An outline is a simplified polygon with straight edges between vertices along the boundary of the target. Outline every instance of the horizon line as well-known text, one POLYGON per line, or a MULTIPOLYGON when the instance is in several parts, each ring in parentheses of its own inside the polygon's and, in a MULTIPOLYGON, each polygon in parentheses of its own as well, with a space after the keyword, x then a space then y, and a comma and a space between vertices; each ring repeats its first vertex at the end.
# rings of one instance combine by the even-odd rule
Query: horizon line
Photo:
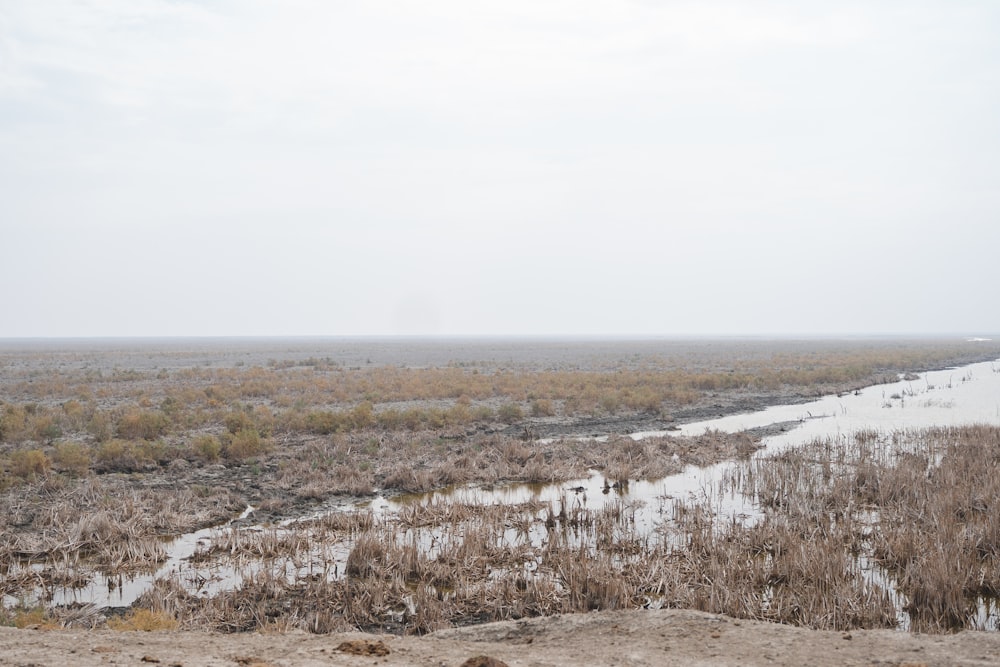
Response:
POLYGON ((884 338, 972 338, 1000 336, 1000 332, 976 331, 948 331, 926 332, 905 331, 801 332, 747 332, 725 333, 712 332, 670 333, 467 333, 452 334, 432 333, 402 334, 203 334, 73 335, 0 336, 0 342, 57 341, 121 341, 246 340, 462 340, 487 340, 510 339, 533 340, 646 340, 669 339, 732 338, 845 338, 871 337, 884 338))

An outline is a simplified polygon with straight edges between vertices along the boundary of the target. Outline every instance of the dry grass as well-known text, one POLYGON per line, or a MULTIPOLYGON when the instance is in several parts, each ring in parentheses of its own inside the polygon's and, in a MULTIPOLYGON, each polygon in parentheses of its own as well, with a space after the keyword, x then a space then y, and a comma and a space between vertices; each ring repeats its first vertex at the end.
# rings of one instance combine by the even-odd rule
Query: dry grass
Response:
POLYGON ((815 549, 817 563, 826 558, 845 558, 856 567, 863 559, 875 563, 904 595, 904 608, 914 629, 937 632, 974 626, 978 601, 997 597, 1000 552, 997 547, 1000 528, 1000 428, 973 426, 891 434, 862 433, 848 443, 821 441, 771 460, 756 462, 743 471, 741 486, 773 510, 767 514, 766 524, 774 514, 790 522, 797 534, 808 536, 811 541, 829 540, 825 548, 815 549))
MULTIPOLYGON (((1000 460, 1000 428, 972 427, 886 435, 865 433, 848 443, 819 442, 776 458, 746 461, 725 481, 756 497, 763 514, 750 522, 716 519, 711 498, 698 502, 665 501, 670 517, 659 532, 646 533, 635 526, 635 507, 619 500, 592 511, 569 495, 554 503, 488 506, 435 502, 405 506, 398 514, 375 520, 370 514, 331 515, 287 532, 227 532, 212 549, 215 553, 248 554, 262 561, 303 560, 321 544, 351 544, 345 572, 287 578, 285 567, 261 567, 234 590, 202 600, 178 590, 151 599, 171 599, 167 612, 188 628, 207 623, 226 632, 281 626, 324 632, 350 628, 422 634, 449 625, 594 610, 673 606, 825 629, 894 627, 904 610, 913 630, 944 631, 973 626, 977 599, 996 596, 998 554, 996 466, 1000 460)), ((511 447, 506 454, 516 460, 519 451, 511 447)))
POLYGON ((50 600, 57 589, 84 587, 97 576, 114 577, 152 570, 165 560, 166 553, 161 536, 179 534, 232 515, 237 506, 226 492, 200 499, 191 490, 137 490, 129 488, 126 479, 112 485, 95 477, 56 490, 41 483, 4 497, 7 510, 0 518, 0 588, 6 594, 18 597, 35 594, 41 600, 50 600), (219 503, 215 515, 199 507, 212 498, 219 503))
POLYGON ((383 431, 443 429, 496 421, 517 422, 527 413, 536 418, 634 413, 669 416, 677 408, 709 399, 718 392, 766 394, 788 386, 810 395, 846 390, 895 377, 896 372, 995 356, 1000 350, 936 343, 893 346, 855 344, 836 351, 818 346, 814 352, 751 354, 720 351, 708 360, 672 360, 651 356, 635 367, 620 367, 612 370, 519 368, 515 371, 490 365, 413 368, 389 366, 345 367, 328 363, 148 370, 116 369, 109 373, 52 364, 43 356, 25 360, 24 371, 7 370, 0 401, 0 443, 52 443, 61 438, 106 440, 113 435, 125 440, 185 439, 185 434, 201 429, 256 430, 263 438, 273 433, 328 434, 376 427, 383 431))
POLYGON ((139 608, 129 611, 124 617, 108 619, 107 625, 109 629, 117 631, 138 631, 147 632, 154 631, 173 630, 178 627, 178 621, 162 612, 156 612, 146 609, 139 608))
POLYGON ((13 613, 12 623, 15 627, 23 629, 28 628, 40 629, 45 630, 61 627, 49 614, 48 610, 38 607, 33 608, 17 610, 13 613))
MULTIPOLYGON (((888 588, 869 573, 875 562, 903 596, 913 629, 946 630, 969 626, 978 598, 996 596, 1000 566, 999 488, 1000 428, 971 427, 911 433, 862 432, 849 443, 822 441, 775 458, 745 461, 726 482, 753 496, 765 514, 751 524, 715 520, 712 502, 669 504, 672 520, 662 533, 650 535, 636 529, 633 509, 619 501, 595 512, 566 495, 557 503, 478 507, 447 503, 412 504, 388 520, 375 520, 370 513, 335 514, 282 529, 223 531, 194 560, 265 563, 237 589, 205 600, 175 589, 166 608, 147 607, 193 627, 208 619, 217 628, 229 631, 285 626, 321 631, 354 627, 423 633, 447 625, 545 614, 669 605, 821 628, 893 627, 899 611, 888 588), (288 570, 266 563, 307 563, 331 543, 351 543, 345 578, 326 570, 301 580, 274 574, 288 570)), ((141 495, 129 501, 103 505, 103 510, 74 516, 74 503, 37 522, 55 532, 31 548, 18 539, 8 542, 6 553, 72 565, 87 557, 117 571, 163 558, 148 530, 152 509, 141 495)), ((667 438, 649 442, 618 440, 606 444, 616 463, 633 471, 691 444, 667 438)), ((526 467, 539 458, 537 450, 516 441, 499 441, 488 452, 492 463, 526 467)), ((95 508, 107 497, 96 479, 76 500, 95 508)), ((702 437, 721 446, 744 441, 709 433, 702 437)), ((66 583, 55 566, 46 575, 52 586, 66 583)))

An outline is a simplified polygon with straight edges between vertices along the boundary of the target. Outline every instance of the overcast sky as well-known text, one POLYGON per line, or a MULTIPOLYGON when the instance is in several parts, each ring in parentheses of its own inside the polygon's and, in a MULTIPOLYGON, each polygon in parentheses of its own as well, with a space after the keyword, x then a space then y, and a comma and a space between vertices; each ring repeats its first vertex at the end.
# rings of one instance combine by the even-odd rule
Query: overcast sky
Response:
POLYGON ((250 0, 0 0, 0 337, 79 336, 451 334, 736 334, 1000 332, 1000 3, 990 1, 686 2, 561 0, 262 1, 250 0))

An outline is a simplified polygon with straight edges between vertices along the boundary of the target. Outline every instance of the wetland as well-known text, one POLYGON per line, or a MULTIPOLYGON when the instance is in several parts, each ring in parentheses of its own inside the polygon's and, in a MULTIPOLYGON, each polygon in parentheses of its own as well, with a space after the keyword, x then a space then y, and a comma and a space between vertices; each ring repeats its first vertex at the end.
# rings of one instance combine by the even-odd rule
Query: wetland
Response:
POLYGON ((821 629, 896 628, 934 632, 997 628, 996 601, 1000 584, 999 478, 1000 347, 991 341, 859 339, 833 341, 737 339, 616 341, 331 339, 275 341, 19 341, 0 344, 3 535, 0 558, 5 618, 10 623, 92 628, 132 623, 221 630, 371 631, 420 634, 482 623, 597 610, 687 609, 821 629))

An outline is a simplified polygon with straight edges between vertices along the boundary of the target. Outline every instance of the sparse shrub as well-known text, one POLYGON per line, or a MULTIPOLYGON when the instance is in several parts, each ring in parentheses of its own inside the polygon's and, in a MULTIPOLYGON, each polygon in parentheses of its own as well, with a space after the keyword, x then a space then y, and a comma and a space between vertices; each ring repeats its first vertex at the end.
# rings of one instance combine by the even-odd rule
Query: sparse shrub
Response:
POLYGON ((182 409, 182 404, 176 396, 168 396, 162 400, 160 406, 160 410, 171 419, 176 418, 182 409))
POLYGON ((159 411, 132 409, 124 414, 119 420, 116 430, 118 437, 132 440, 136 439, 155 440, 165 433, 169 425, 169 420, 165 414, 159 411))
POLYGON ((134 442, 117 439, 113 439, 101 444, 97 449, 94 467, 97 472, 136 472, 144 470, 153 463, 147 456, 146 452, 134 442))
POLYGON ((355 429, 359 429, 371 427, 375 424, 375 420, 373 404, 369 401, 363 401, 353 408, 350 413, 350 426, 355 429))
POLYGON ((106 413, 98 411, 89 419, 86 429, 89 434, 98 442, 107 442, 113 435, 113 428, 112 421, 106 413))
POLYGON ((22 438, 26 429, 27 421, 27 412, 23 406, 8 404, 4 404, 0 413, 0 442, 17 442, 22 438))
POLYGON ((180 455, 177 449, 169 446, 162 440, 155 440, 153 441, 141 441, 137 443, 137 447, 141 454, 142 461, 154 462, 160 465, 166 465, 180 455))
POLYGON ((21 450, 13 452, 10 456, 10 466, 12 474, 24 480, 28 480, 45 475, 49 470, 51 466, 51 462, 48 456, 42 450, 36 449, 30 450, 21 450))
POLYGON ((549 417, 555 415, 555 410, 552 401, 548 399, 535 399, 531 404, 531 413, 533 417, 549 417))
POLYGON ((62 436, 63 432, 57 421, 52 415, 44 414, 40 414, 35 417, 33 428, 36 438, 45 442, 50 443, 62 436))
POLYGON ((403 413, 394 409, 388 409, 379 412, 376 417, 378 427, 387 430, 397 430, 403 427, 403 413))
POLYGON ((228 444, 225 449, 225 455, 228 459, 237 460, 241 460, 261 455, 267 452, 269 448, 269 444, 260 434, 255 428, 247 428, 230 435, 228 444))
POLYGON ((342 414, 330 411, 311 411, 306 416, 306 426, 309 431, 316 434, 325 435, 332 434, 344 429, 345 421, 342 414))
POLYGON ((402 413, 402 424, 409 430, 414 431, 420 428, 422 424, 422 413, 418 410, 414 408, 410 408, 402 413))
POLYGON ((632 409, 651 414, 659 414, 662 402, 660 396, 654 392, 646 390, 640 390, 640 391, 626 398, 626 406, 632 409))
POLYGON ((56 444, 53 459, 55 464, 63 471, 74 476, 81 476, 86 474, 89 468, 91 461, 91 456, 89 448, 79 443, 73 442, 63 442, 56 444))
POLYGON ((609 414, 615 414, 618 410, 621 404, 619 397, 615 394, 605 394, 600 399, 600 405, 603 411, 609 414))
POLYGON ((445 427, 448 423, 448 412, 443 410, 431 408, 425 411, 427 426, 432 429, 440 429, 445 427))
POLYGON ((252 416, 246 412, 241 410, 236 410, 227 414, 224 418, 224 423, 229 434, 235 434, 239 431, 253 429, 255 426, 252 416))
POLYGON ((86 426, 88 410, 78 401, 73 399, 66 402, 62 405, 65 420, 70 428, 75 431, 83 429, 86 426))
POLYGON ((179 625, 175 618, 164 612, 156 612, 146 609, 135 609, 121 618, 115 618, 109 619, 107 625, 109 629, 117 631, 142 631, 147 632, 152 631, 175 630, 179 625))
POLYGON ((254 407, 252 415, 254 427, 258 430, 262 437, 270 437, 274 429, 275 421, 275 416, 267 406, 260 405, 254 407))
POLYGON ((200 459, 209 462, 214 462, 218 460, 222 452, 222 444, 217 436, 209 434, 204 434, 195 438, 191 446, 194 455, 200 459))
POLYGON ((453 405, 448 411, 447 416, 447 422, 454 424, 465 424, 471 422, 473 418, 473 414, 470 403, 467 399, 465 400, 460 400, 453 405))
POLYGON ((511 424, 521 420, 523 417, 523 413, 521 407, 515 403, 506 403, 499 408, 497 412, 498 418, 505 423, 511 424))
POLYGON ((49 616, 47 611, 42 606, 29 609, 19 609, 14 614, 13 625, 18 628, 23 629, 31 627, 35 627, 47 630, 55 629, 59 627, 57 623, 49 616))

